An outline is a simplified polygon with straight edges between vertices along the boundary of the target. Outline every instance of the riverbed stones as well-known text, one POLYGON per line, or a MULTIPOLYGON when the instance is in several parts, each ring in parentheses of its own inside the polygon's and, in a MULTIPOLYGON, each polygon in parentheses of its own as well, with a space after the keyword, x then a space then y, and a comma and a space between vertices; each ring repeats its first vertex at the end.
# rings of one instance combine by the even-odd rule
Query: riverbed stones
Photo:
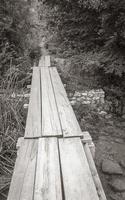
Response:
POLYGON ((112 175, 112 174, 116 174, 120 175, 124 173, 123 172, 121 166, 117 163, 113 161, 106 159, 104 161, 103 159, 102 166, 102 170, 104 173, 112 175))
POLYGON ((74 105, 80 102, 83 105, 91 105, 93 107, 94 105, 94 108, 102 107, 102 106, 104 103, 104 98, 105 94, 103 90, 101 89, 96 90, 92 89, 94 90, 84 91, 74 91, 76 92, 72 95, 68 95, 70 99, 71 105, 74 105))
POLYGON ((112 180, 109 184, 114 191, 117 192, 125 192, 125 178, 120 179, 122 178, 116 178, 112 180))

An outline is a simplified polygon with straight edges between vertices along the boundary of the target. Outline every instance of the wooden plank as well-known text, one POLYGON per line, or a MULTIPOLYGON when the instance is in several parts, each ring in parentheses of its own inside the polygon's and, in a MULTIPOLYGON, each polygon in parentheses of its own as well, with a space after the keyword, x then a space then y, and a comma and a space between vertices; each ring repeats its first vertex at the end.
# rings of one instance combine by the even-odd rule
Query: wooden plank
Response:
POLYGON ((38 152, 38 159, 36 171, 36 177, 34 195, 34 200, 57 200, 62 200, 61 182, 60 177, 60 171, 59 160, 58 149, 57 138, 41 138, 39 139, 38 152))
POLYGON ((32 200, 33 196, 33 189, 34 185, 35 171, 37 155, 37 148, 38 146, 37 141, 36 139, 32 140, 25 139, 22 144, 19 150, 19 154, 16 161, 13 175, 10 187, 8 198, 7 200, 24 200, 24 199, 28 200, 32 200))
POLYGON ((77 200, 75 199, 81 200, 85 199, 86 200, 99 200, 98 195, 96 190, 87 160, 82 144, 80 138, 62 138, 64 139, 59 139, 59 146, 60 152, 61 166, 63 181, 65 197, 65 200, 77 200))
POLYGON ((41 68, 41 78, 42 96, 42 136, 58 136, 62 135, 62 133, 59 118, 56 104, 53 90, 50 77, 49 70, 46 66, 46 68, 44 67, 45 68, 41 68))
POLYGON ((34 68, 33 71, 32 84, 31 88, 31 92, 29 106, 27 118, 25 133, 25 138, 34 138, 41 137, 41 107, 41 103, 40 86, 40 72, 38 68, 34 68))
POLYGON ((40 67, 45 67, 45 56, 42 56, 40 60, 39 61, 39 67, 42 68, 40 67))
POLYGON ((107 200, 107 199, 104 192, 101 181, 100 180, 96 167, 91 153, 88 143, 83 144, 84 146, 84 148, 86 155, 89 165, 93 178, 97 191, 98 195, 100 200, 107 200))
POLYGON ((73 110, 68 99, 67 95, 60 78, 56 68, 50 68, 50 72, 53 86, 56 100, 59 114, 60 119, 63 132, 63 136, 65 137, 82 136, 83 134, 81 130, 75 115, 73 110))
POLYGON ((50 57, 51 56, 47 55, 45 57, 45 67, 50 67, 51 65, 50 61, 50 57))
POLYGON ((47 56, 42 56, 39 62, 39 67, 50 67, 51 66, 50 57, 49 55, 45 55, 47 56))

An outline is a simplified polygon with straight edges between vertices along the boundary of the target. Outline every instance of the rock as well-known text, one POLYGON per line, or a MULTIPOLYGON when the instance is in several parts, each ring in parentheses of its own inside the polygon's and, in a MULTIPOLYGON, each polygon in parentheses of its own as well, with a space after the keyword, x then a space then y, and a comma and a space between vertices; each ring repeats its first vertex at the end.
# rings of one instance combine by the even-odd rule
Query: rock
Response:
POLYGON ((71 98, 73 97, 73 93, 70 92, 68 95, 70 99, 71 98))
POLYGON ((125 127, 125 121, 119 123, 119 127, 125 127))
POLYGON ((74 100, 78 99, 74 96, 70 99, 74 100))
POLYGON ((105 115, 105 119, 109 119, 113 117, 112 116, 111 114, 107 114, 109 115, 105 115))
POLYGON ((123 200, 125 199, 125 192, 123 192, 122 195, 123 200))
POLYGON ((82 104, 90 104, 92 102, 88 101, 82 101, 82 104))
POLYGON ((86 100, 87 96, 83 96, 79 98, 81 98, 81 100, 86 100))
POLYGON ((87 93, 85 92, 81 94, 83 95, 81 96, 87 96, 87 93))
POLYGON ((80 93, 76 91, 74 95, 76 97, 78 97, 82 95, 80 93))
POLYGON ((99 114, 103 116, 107 115, 107 112, 105 111, 100 111, 99 114))
POLYGON ((106 123, 111 126, 115 125, 114 124, 114 121, 110 120, 109 119, 106 123))
POLYGON ((13 92, 11 96, 12 98, 16 98, 16 94, 13 92))
POLYGON ((125 144, 124 143, 123 139, 119 138, 114 138, 114 142, 121 144, 125 144))
POLYGON ((25 104, 23 105, 24 109, 27 109, 29 105, 30 104, 25 104))
POLYGON ((122 114, 122 119, 125 119, 125 113, 123 116, 122 114))
POLYGON ((92 98, 94 94, 92 93, 88 93, 88 97, 92 98))
POLYGON ((111 174, 123 174, 123 172, 119 164, 107 159, 105 159, 104 161, 103 159, 102 166, 102 170, 104 173, 111 174))
POLYGON ((125 178, 119 179, 121 178, 116 178, 112 180, 109 184, 115 192, 124 192, 125 190, 125 178))
POLYGON ((120 165, 125 168, 125 161, 123 159, 121 162, 120 160, 120 165))
POLYGON ((75 105, 76 103, 76 101, 72 101, 74 100, 70 101, 71 105, 75 105))
POLYGON ((100 103, 103 104, 105 103, 104 98, 102 96, 100 99, 100 103))

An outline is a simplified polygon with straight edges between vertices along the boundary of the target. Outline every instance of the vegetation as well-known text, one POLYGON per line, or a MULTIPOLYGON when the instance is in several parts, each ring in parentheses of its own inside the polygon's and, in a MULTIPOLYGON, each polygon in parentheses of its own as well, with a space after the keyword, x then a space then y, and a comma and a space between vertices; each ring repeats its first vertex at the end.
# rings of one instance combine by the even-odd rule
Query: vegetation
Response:
POLYGON ((23 135, 25 124, 25 114, 22 110, 24 99, 22 98, 12 98, 12 94, 17 90, 24 91, 26 85, 30 80, 29 70, 34 61, 38 57, 40 57, 40 47, 38 47, 39 37, 43 36, 39 30, 38 15, 41 21, 43 32, 46 32, 47 41, 46 46, 49 50, 51 54, 56 54, 61 57, 66 58, 70 63, 70 77, 72 80, 73 87, 75 88, 75 79, 74 74, 83 77, 84 72, 102 78, 98 78, 98 82, 102 87, 107 86, 112 89, 113 95, 121 100, 122 105, 124 101, 125 81, 125 1, 123 0, 64 0, 41 0, 41 6, 38 13, 34 13, 32 5, 34 6, 34 0, 1 0, 0 7, 0 110, 1 114, 0 121, 0 165, 1 175, 8 174, 9 177, 6 183, 2 188, 2 191, 0 185, 0 192, 4 197, 3 190, 10 181, 10 176, 12 173, 14 162, 13 160, 16 156, 16 143, 18 136, 23 135), (49 12, 45 12, 45 6, 49 12), (44 25, 44 20, 46 21, 46 25, 44 25), (6 91, 1 94, 2 90, 6 91))
POLYGON ((69 56, 78 55, 84 52, 99 52, 97 58, 100 63, 100 66, 103 71, 108 74, 118 75, 119 77, 123 77, 125 72, 125 66, 124 68, 125 62, 124 56, 125 48, 125 32, 124 34, 125 26, 125 4, 124 0, 120 1, 121 0, 112 1, 114 0, 105 1, 107 0, 74 0, 76 1, 68 0, 59 1, 53 0, 54 1, 46 0, 44 2, 52 8, 53 12, 53 18, 48 16, 49 20, 48 24, 54 34, 59 46, 58 52, 63 53, 65 57, 69 56))
POLYGON ((23 94, 26 89, 26 85, 31 81, 30 68, 33 60, 36 59, 35 54, 33 55, 34 50, 38 44, 38 35, 36 34, 36 30, 38 33, 38 28, 37 24, 33 20, 33 16, 31 8, 31 2, 23 0, 1 0, 0 7, 0 199, 6 199, 7 196, 6 189, 8 190, 13 170, 14 163, 16 156, 16 146, 17 140, 19 136, 23 136, 25 127, 26 113, 22 106, 26 100, 22 97, 17 96, 16 94, 23 94))
MULTIPOLYGON (((68 66, 70 62, 70 68, 71 78, 74 75, 79 75, 83 80, 85 75, 87 72, 90 78, 90 74, 94 77, 94 81, 90 79, 91 85, 103 88, 106 92, 106 96, 112 96, 111 101, 117 100, 121 106, 121 112, 123 115, 123 103, 125 99, 125 4, 124 0, 108 0, 110 1, 102 0, 70 0, 56 1, 44 0, 44 4, 50 9, 46 16, 48 24, 48 28, 50 32, 51 36, 48 42, 47 47, 49 46, 50 52, 59 56, 60 57, 68 59, 68 66), (53 40, 56 45, 53 45, 53 40)), ((90 85, 88 82, 88 88, 90 85)), ((72 83, 72 80, 69 82, 72 83)))

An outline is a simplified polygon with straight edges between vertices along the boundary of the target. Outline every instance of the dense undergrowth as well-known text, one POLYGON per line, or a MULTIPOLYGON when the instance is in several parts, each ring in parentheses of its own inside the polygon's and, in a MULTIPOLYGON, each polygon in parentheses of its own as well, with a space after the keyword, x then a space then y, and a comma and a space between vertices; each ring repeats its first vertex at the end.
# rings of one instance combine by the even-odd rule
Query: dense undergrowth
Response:
MULTIPOLYGON (((78 1, 80 0, 71 1, 67 0, 60 1, 52 0, 54 1, 44 0, 45 4, 49 6, 50 13, 47 13, 48 26, 51 32, 50 42, 47 43, 51 46, 51 42, 56 40, 56 45, 57 49, 52 47, 51 53, 56 53, 62 57, 72 57, 77 56, 77 62, 79 57, 79 63, 81 63, 83 68, 86 67, 86 63, 84 63, 84 55, 81 55, 86 52, 86 56, 88 56, 88 62, 90 61, 89 56, 89 52, 93 53, 94 60, 99 63, 97 66, 99 73, 104 77, 105 83, 110 84, 110 80, 112 83, 111 76, 116 79, 120 77, 120 82, 121 80, 124 87, 125 60, 124 56, 125 52, 125 36, 124 32, 125 28, 125 2, 117 0, 118 1, 109 0, 111 1, 99 0, 94 1, 90 0, 87 1, 85 0, 78 1)), ((94 67, 89 70, 94 72, 94 67)), ((117 84, 115 80, 116 85, 117 84)))
POLYGON ((70 64, 70 69, 71 77, 74 77, 71 75, 76 75, 84 79, 84 74, 88 73, 89 77, 91 75, 96 79, 96 86, 104 89, 107 97, 109 94, 112 98, 118 100, 121 105, 121 114, 123 114, 123 103, 125 99, 125 2, 120 0, 113 1, 113 0, 105 1, 107 0, 76 0, 74 1, 70 0, 56 1, 44 0, 44 4, 48 7, 49 12, 46 13, 47 24, 50 35, 46 46, 49 50, 51 54, 56 55, 59 57, 67 59, 70 64))
POLYGON ((44 2, 51 7, 51 12, 47 13, 48 25, 51 31, 51 35, 53 35, 53 40, 54 38, 57 42, 58 47, 57 52, 66 57, 75 55, 79 55, 84 52, 99 52, 98 59, 104 72, 108 74, 109 73, 117 75, 121 77, 124 74, 125 70, 124 66, 125 38, 124 32, 125 28, 125 2, 117 0, 118 1, 109 0, 111 1, 99 0, 94 1, 90 0, 87 1, 85 0, 78 1, 80 0, 71 1, 67 0, 60 1, 52 0, 54 1, 45 0, 44 2))
POLYGON ((30 83, 31 79, 30 69, 33 63, 37 56, 39 36, 40 36, 40 28, 39 24, 37 20, 37 12, 34 8, 35 4, 35 1, 13 0, 1 0, 0 5, 0 199, 6 199, 9 186, 12 174, 16 156, 16 145, 18 137, 23 136, 24 134, 26 117, 26 113, 23 107, 26 98, 19 96, 17 98, 17 94, 22 94, 25 92, 27 92, 26 85, 30 83))
MULTIPOLYGON (((97 78, 97 87, 108 87, 109 92, 121 99, 122 103, 124 101, 125 81, 125 8, 125 4, 124 0, 108 0, 63 0, 59 1, 55 0, 39 0, 38 2, 34 0, 1 0, 0 5, 0 114, 0 193, 0 197, 6 199, 6 195, 4 191, 9 185, 16 155, 16 142, 18 137, 24 134, 25 120, 25 113, 23 110, 24 98, 13 98, 12 94, 23 93, 26 88, 27 83, 31 81, 31 76, 29 72, 34 60, 41 55, 38 45, 41 37, 45 36, 46 43, 45 47, 49 50, 50 54, 66 59, 70 66, 69 70, 67 73, 72 83, 69 87, 76 88, 77 77, 83 78, 85 73, 86 73, 97 78), (41 20, 39 25, 38 17, 41 20), (43 32, 41 34, 41 27, 43 32)), ((93 82, 90 83, 93 87, 93 82)))

